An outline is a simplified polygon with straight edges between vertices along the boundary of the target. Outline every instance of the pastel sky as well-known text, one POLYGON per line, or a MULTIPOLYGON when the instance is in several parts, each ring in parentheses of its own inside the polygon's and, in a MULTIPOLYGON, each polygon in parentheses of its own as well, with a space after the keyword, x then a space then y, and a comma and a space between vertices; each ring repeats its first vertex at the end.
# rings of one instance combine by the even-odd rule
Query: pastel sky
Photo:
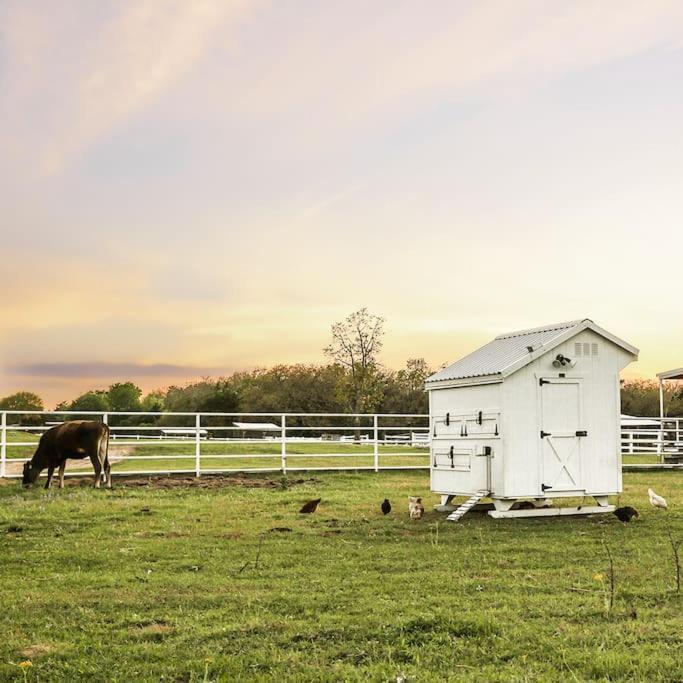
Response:
POLYGON ((629 372, 643 376, 683 364, 682 266, 683 238, 683 4, 678 0, 355 1, 101 0, 3 0, 0 11, 0 396, 24 388, 38 391, 50 405, 94 386, 131 379, 148 389, 214 374, 284 362, 321 362, 331 323, 364 305, 387 318, 383 363, 398 368, 408 357, 422 356, 435 366, 458 357, 503 331, 587 316, 641 349, 641 359, 629 372))

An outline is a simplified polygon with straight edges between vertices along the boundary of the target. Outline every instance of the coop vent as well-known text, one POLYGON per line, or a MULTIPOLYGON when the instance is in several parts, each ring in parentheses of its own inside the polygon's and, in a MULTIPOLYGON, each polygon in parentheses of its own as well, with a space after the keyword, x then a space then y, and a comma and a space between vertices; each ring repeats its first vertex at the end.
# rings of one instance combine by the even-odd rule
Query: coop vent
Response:
POLYGON ((579 342, 575 342, 574 347, 574 355, 577 357, 597 357, 599 348, 597 343, 579 342))

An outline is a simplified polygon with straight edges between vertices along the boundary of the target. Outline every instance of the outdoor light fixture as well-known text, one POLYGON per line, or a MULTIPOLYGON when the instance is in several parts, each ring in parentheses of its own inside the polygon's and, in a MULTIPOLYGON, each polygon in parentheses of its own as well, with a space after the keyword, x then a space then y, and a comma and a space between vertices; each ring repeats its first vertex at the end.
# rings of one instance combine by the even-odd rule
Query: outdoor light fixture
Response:
POLYGON ((573 366, 572 360, 570 358, 566 357, 562 354, 558 354, 551 364, 556 368, 568 366, 573 366))

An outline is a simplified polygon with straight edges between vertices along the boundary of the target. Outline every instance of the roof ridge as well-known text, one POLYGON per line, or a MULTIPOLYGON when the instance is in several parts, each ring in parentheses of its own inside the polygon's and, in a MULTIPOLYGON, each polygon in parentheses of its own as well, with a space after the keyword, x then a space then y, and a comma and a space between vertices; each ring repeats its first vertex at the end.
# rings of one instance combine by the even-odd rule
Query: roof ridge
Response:
POLYGON ((593 322, 591 319, 587 318, 580 319, 547 325, 539 327, 526 329, 504 333, 495 337, 495 339, 504 339, 523 336, 543 332, 549 332, 555 330, 569 329, 580 325, 586 322, 593 322))

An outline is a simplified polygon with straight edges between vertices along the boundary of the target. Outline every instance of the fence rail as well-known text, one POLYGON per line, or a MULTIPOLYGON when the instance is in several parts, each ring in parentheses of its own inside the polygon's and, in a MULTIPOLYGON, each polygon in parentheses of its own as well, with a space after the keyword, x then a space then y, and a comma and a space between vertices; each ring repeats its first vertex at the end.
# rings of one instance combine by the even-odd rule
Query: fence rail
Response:
MULTIPOLYGON (((41 434, 54 425, 69 419, 96 419, 107 423, 110 429, 109 452, 113 475, 194 474, 256 472, 282 472, 325 470, 358 470, 429 469, 429 417, 421 414, 265 413, 114 412, 74 411, 1 411, 0 416, 0 477, 16 478, 21 476, 23 464, 31 458, 41 434)), ((69 460, 66 476, 82 476, 92 470, 89 461, 69 460)))
MULTIPOLYGON (((24 462, 31 458, 41 434, 55 424, 71 419, 99 419, 110 427, 110 457, 113 474, 124 475, 204 474, 217 473, 313 471, 320 470, 362 470, 429 469, 430 423, 427 414, 262 413, 119 412, 69 411, 0 411, 0 478, 20 478, 24 462)), ((622 423, 621 448, 624 469, 641 468, 683 469, 683 418, 629 418, 622 423)), ((70 460, 66 476, 83 476, 91 471, 89 462, 70 460)))

